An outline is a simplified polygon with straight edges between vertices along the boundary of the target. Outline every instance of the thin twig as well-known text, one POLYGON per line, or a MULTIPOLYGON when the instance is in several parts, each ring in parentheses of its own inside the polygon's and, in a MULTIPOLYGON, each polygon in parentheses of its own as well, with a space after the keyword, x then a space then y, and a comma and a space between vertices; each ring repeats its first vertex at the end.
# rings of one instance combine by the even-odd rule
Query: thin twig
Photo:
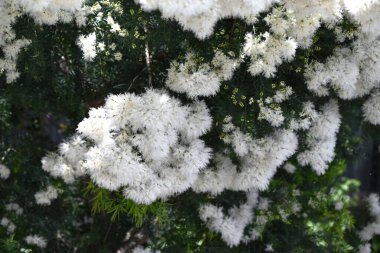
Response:
POLYGON ((110 223, 107 230, 106 234, 103 241, 105 243, 108 237, 112 224, 112 222, 110 222, 110 223))
POLYGON ((148 67, 144 67, 139 74, 135 76, 131 82, 129 88, 128 86, 127 92, 128 92, 134 83, 141 75, 147 68, 148 67))
POLYGON ((149 44, 147 39, 148 29, 146 24, 145 22, 143 27, 146 35, 145 38, 145 58, 148 71, 148 82, 150 87, 152 87, 152 80, 151 63, 151 58, 149 48, 149 44))

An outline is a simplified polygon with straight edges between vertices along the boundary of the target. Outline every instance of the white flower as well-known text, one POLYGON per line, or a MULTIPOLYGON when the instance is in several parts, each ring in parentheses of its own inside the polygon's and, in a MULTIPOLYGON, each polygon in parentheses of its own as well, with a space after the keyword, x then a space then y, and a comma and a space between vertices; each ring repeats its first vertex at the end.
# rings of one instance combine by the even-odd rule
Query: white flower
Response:
POLYGON ((50 155, 43 159, 43 169, 47 171, 56 177, 61 177, 69 183, 85 173, 99 186, 112 191, 122 189, 126 197, 140 203, 148 204, 158 199, 166 198, 189 189, 195 182, 201 169, 205 168, 211 156, 211 151, 199 138, 209 130, 212 120, 209 114, 209 110, 204 102, 196 101, 191 106, 182 106, 180 101, 159 90, 149 90, 140 96, 133 94, 112 95, 108 97, 104 106, 90 110, 89 117, 80 122, 77 130, 78 134, 65 143, 61 144, 58 154, 50 155))
POLYGON ((37 192, 34 196, 35 196, 36 203, 40 205, 50 205, 52 200, 56 199, 58 196, 58 190, 52 186, 48 186, 46 190, 44 191, 37 192))
POLYGON ((24 0, 1 0, 0 5, 0 48, 4 55, 4 56, 0 58, 0 72, 5 72, 7 83, 11 83, 17 80, 20 74, 16 68, 16 64, 19 52, 23 48, 29 45, 32 41, 24 39, 16 39, 16 37, 13 26, 20 16, 27 15, 37 23, 48 25, 52 25, 59 21, 67 23, 72 21, 77 14, 82 13, 82 0, 24 0))
POLYGON ((6 180, 4 179, 8 179, 10 175, 10 171, 5 165, 1 164, 0 165, 0 178, 6 180))
POLYGON ((15 224, 12 221, 5 217, 3 217, 0 222, 0 225, 6 228, 7 229, 7 233, 9 234, 13 234, 16 228, 15 224))
POLYGON ((17 216, 22 215, 23 211, 23 209, 16 203, 10 203, 6 205, 5 208, 8 211, 13 211, 15 212, 17 216))
POLYGON ((276 107, 272 108, 261 104, 260 107, 260 113, 258 119, 260 120, 264 119, 268 121, 273 127, 278 127, 282 125, 285 119, 282 112, 281 107, 276 107))
POLYGON ((334 204, 334 208, 339 211, 340 210, 342 210, 344 206, 343 202, 339 201, 334 204))
POLYGON ((292 174, 295 172, 296 168, 294 165, 289 162, 288 162, 284 164, 283 169, 289 173, 292 174))
POLYGON ((252 191, 247 193, 247 197, 248 201, 238 207, 235 206, 227 211, 229 215, 224 215, 222 208, 209 204, 202 205, 199 210, 199 214, 202 221, 206 222, 206 224, 210 230, 218 232, 221 234, 223 240, 231 247, 238 245, 243 239, 244 231, 245 227, 252 222, 253 214, 253 208, 257 205, 257 201, 258 195, 256 191, 252 191))
POLYGON ((261 34, 260 36, 254 36, 251 32, 245 36, 244 54, 250 57, 251 62, 248 71, 254 76, 261 74, 268 78, 275 76, 277 66, 285 61, 289 61, 294 58, 297 46, 297 42, 293 38, 278 37, 271 35, 268 33, 261 34))
POLYGON ((34 245, 42 249, 46 248, 47 244, 47 243, 46 239, 38 235, 29 235, 25 237, 25 239, 26 243, 30 245, 34 245))
POLYGON ((237 69, 240 64, 240 60, 238 59, 234 59, 227 56, 223 53, 221 51, 217 50, 216 52, 215 50, 215 55, 212 61, 213 68, 215 72, 221 80, 229 80, 231 79, 233 75, 235 70, 237 69))
POLYGON ((122 59, 122 55, 123 57, 122 53, 118 52, 117 51, 114 55, 115 60, 117 61, 121 61, 122 59))
POLYGON ((96 36, 95 32, 90 34, 86 36, 82 35, 79 36, 77 44, 79 45, 83 52, 85 61, 86 60, 89 61, 93 60, 96 56, 96 36))
POLYGON ((233 17, 245 19, 249 22, 252 22, 259 13, 268 9, 273 3, 278 2, 277 0, 262 0, 258 1, 236 0, 185 0, 181 1, 173 0, 139 0, 137 1, 145 11, 151 11, 156 9, 160 10, 164 18, 175 19, 182 25, 184 29, 193 31, 199 39, 204 39, 212 34, 215 23, 220 19, 228 17, 233 17))
POLYGON ((280 165, 296 152, 298 141, 297 137, 292 131, 286 130, 277 130, 273 135, 258 139, 253 139, 249 136, 244 134, 236 127, 230 136, 231 142, 227 143, 233 143, 236 137, 245 142, 244 146, 238 145, 233 145, 232 147, 237 155, 240 163, 239 169, 228 157, 223 157, 223 154, 217 154, 215 160, 216 164, 216 168, 207 169, 202 172, 199 177, 193 188, 197 192, 209 192, 213 194, 218 194, 225 189, 240 191, 246 191, 250 189, 266 190, 271 179, 280 165))
POLYGON ((309 131, 307 143, 308 145, 308 149, 298 154, 297 158, 299 163, 303 166, 310 165, 313 170, 318 174, 324 174, 328 167, 328 164, 333 160, 335 155, 334 151, 336 142, 336 135, 339 129, 340 121, 341 123, 338 105, 336 101, 332 100, 323 106, 321 115, 312 122, 312 125, 309 131))
POLYGON ((271 244, 267 244, 265 247, 265 251, 268 252, 273 252, 274 250, 273 251, 273 246, 271 244))
POLYGON ((372 252, 371 248, 371 244, 367 243, 366 244, 360 245, 358 251, 358 253, 370 253, 372 252))
POLYGON ((169 70, 168 71, 168 77, 166 81, 166 86, 170 89, 174 91, 179 93, 183 93, 187 94, 190 98, 194 98, 200 96, 210 96, 214 95, 220 90, 221 80, 215 72, 211 69, 210 65, 206 64, 197 64, 196 61, 195 55, 190 53, 187 54, 185 63, 180 64, 176 62, 172 62, 169 70))
POLYGON ((375 125, 380 125, 380 91, 376 91, 378 92, 371 94, 370 98, 363 104, 363 112, 365 120, 375 125))

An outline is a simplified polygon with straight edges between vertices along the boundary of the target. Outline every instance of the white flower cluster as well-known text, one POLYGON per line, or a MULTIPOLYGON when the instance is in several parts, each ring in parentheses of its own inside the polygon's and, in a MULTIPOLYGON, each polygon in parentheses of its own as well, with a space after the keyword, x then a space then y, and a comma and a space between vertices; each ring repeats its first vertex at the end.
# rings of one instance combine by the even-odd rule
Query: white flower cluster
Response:
POLYGON ((191 187, 197 178, 200 170, 206 167, 211 155, 211 150, 198 138, 209 130, 212 121, 205 103, 199 100, 188 106, 182 106, 180 102, 162 91, 154 90, 149 90, 140 96, 132 94, 114 95, 109 96, 104 106, 90 111, 89 117, 80 122, 77 129, 78 135, 74 140, 61 145, 58 154, 48 156, 43 159, 43 169, 47 171, 56 177, 61 177, 67 182, 72 182, 75 177, 84 173, 88 174, 96 184, 111 191, 123 188, 125 197, 139 203, 149 203, 184 191, 191 187))
POLYGON ((143 248, 142 246, 139 246, 135 247, 132 251, 132 253, 159 253, 162 251, 157 250, 159 251, 154 251, 149 248, 143 248))
MULTIPOLYGON (((310 65, 305 74, 308 88, 319 96, 328 96, 330 87, 334 88, 341 99, 352 99, 365 96, 371 93, 375 88, 380 87, 380 51, 380 42, 378 38, 380 34, 380 20, 378 16, 380 12, 380 0, 353 1, 345 0, 343 5, 348 11, 354 21, 358 23, 359 29, 356 40, 351 47, 338 48, 331 57, 328 58, 325 64, 317 62, 310 65)), ((378 124, 378 98, 375 92, 363 107, 365 119, 372 123, 378 124)))
POLYGON ((18 216, 22 215, 23 213, 23 209, 16 203, 10 203, 6 205, 5 208, 8 211, 13 212, 18 216))
POLYGON ((52 200, 56 199, 58 196, 58 190, 52 186, 48 186, 46 190, 44 191, 37 192, 34 196, 37 204, 42 205, 50 205, 52 200))
POLYGON ((376 91, 375 93, 372 93, 368 100, 363 104, 363 111, 365 120, 370 122, 372 124, 376 125, 380 125, 380 91, 376 91))
POLYGON ((85 60, 90 61, 94 59, 97 53, 96 52, 96 36, 95 32, 90 34, 86 36, 82 35, 79 36, 77 43, 81 49, 83 53, 84 57, 85 60))
POLYGON ((322 22, 327 23, 329 25, 336 23, 341 17, 341 10, 342 8, 339 0, 323 0, 319 1, 297 0, 282 0, 281 3, 284 8, 283 12, 274 11, 274 17, 270 19, 271 28, 280 26, 285 26, 286 30, 284 28, 280 30, 285 30, 283 33, 295 39, 301 48, 308 48, 312 43, 312 39, 316 31, 320 26, 322 22))
POLYGON ((360 1, 350 0, 343 0, 344 8, 348 10, 348 11, 353 17, 361 26, 361 32, 371 40, 378 38, 380 34, 380 21, 378 17, 380 10, 380 0, 364 0, 360 1))
POLYGON ((310 129, 309 130, 308 137, 307 141, 308 149, 298 154, 297 158, 299 163, 303 166, 310 165, 313 170, 318 174, 324 174, 328 167, 328 165, 333 159, 335 155, 334 151, 336 143, 336 135, 339 129, 341 119, 337 102, 334 99, 323 106, 321 114, 313 121, 310 129))
POLYGON ((14 233, 14 232, 16 228, 15 224, 12 221, 5 217, 3 217, 0 222, 0 225, 6 228, 7 229, 7 233, 10 234, 14 233))
POLYGON ((26 236, 24 240, 25 240, 27 244, 32 245, 34 245, 42 249, 46 248, 47 244, 47 243, 46 239, 38 235, 29 235, 27 236, 26 236))
MULTIPOLYGON (((374 235, 380 235, 380 207, 379 196, 376 194, 370 194, 368 197, 367 201, 369 206, 370 215, 374 218, 373 222, 368 224, 359 232, 359 236, 363 242, 367 242, 371 240, 372 239, 374 235)), ((370 246, 367 246, 370 244, 365 244, 361 246, 361 252, 371 252, 370 246)))
POLYGON ((284 164, 283 169, 287 172, 291 174, 292 174, 296 171, 296 167, 294 165, 289 162, 288 162, 284 164))
POLYGON ((268 97, 265 99, 260 99, 258 102, 260 110, 259 117, 258 115, 258 120, 263 120, 263 119, 267 121, 274 127, 278 127, 282 125, 285 119, 283 115, 282 108, 281 110, 280 104, 285 101, 288 100, 293 93, 293 89, 289 86, 286 86, 284 82, 281 82, 279 86, 280 89, 276 91, 275 95, 272 97, 268 97))
POLYGON ((247 203, 242 204, 238 207, 235 206, 227 211, 229 215, 225 215, 222 208, 210 204, 206 204, 200 207, 199 212, 200 217, 202 221, 206 222, 208 228, 213 231, 219 232, 221 235, 223 240, 231 247, 238 245, 242 240, 244 236, 244 231, 245 227, 251 223, 253 218, 253 208, 256 207, 258 200, 258 194, 257 191, 247 192, 247 203))
POLYGON ((307 88, 319 96, 325 96, 329 95, 329 87, 331 86, 337 93, 340 98, 345 99, 354 99, 369 94, 374 87, 379 87, 380 78, 378 74, 380 70, 380 41, 376 40, 372 41, 362 38, 353 43, 353 48, 340 48, 336 50, 332 56, 328 58, 327 62, 324 64, 317 62, 309 66, 305 74, 307 81, 307 88))
POLYGON ((180 93, 185 93, 188 97, 193 98, 200 96, 211 96, 216 94, 220 88, 221 82, 232 78, 235 69, 239 66, 240 62, 239 60, 228 57, 220 51, 216 51, 213 59, 211 65, 206 63, 199 63, 199 59, 193 53, 188 53, 184 63, 180 63, 176 61, 173 61, 168 71, 168 77, 166 81, 166 86, 173 91, 180 93))
MULTIPOLYGON (((246 202, 238 206, 234 206, 226 212, 224 212, 223 208, 210 204, 204 204, 199 209, 199 213, 201 220, 205 222, 208 228, 213 231, 220 233, 223 240, 231 247, 239 245, 241 243, 247 243, 258 239, 260 235, 264 230, 266 225, 273 214, 269 208, 272 201, 264 197, 258 197, 258 191, 254 190, 250 190, 246 192, 246 202)), ((289 215, 298 213, 301 209, 300 204, 296 201, 287 201, 287 205, 292 209, 290 211, 286 211, 280 208, 278 212, 282 219, 286 220, 289 215)), ((299 194, 296 189, 292 194, 294 195, 299 194)))
POLYGON ((238 191, 246 191, 251 189, 262 190, 266 190, 271 179, 280 165, 296 152, 298 144, 298 140, 296 135, 293 131, 287 130, 277 130, 270 136, 259 139, 254 139, 250 136, 241 132, 239 128, 235 127, 228 118, 225 125, 226 134, 223 140, 232 146, 233 150, 237 154, 240 161, 240 166, 234 165, 230 158, 222 154, 217 154, 215 158, 216 167, 214 170, 210 169, 203 171, 192 188, 197 192, 208 192, 217 195, 226 189, 238 191))
POLYGON ((358 251, 358 253, 369 253, 373 252, 371 250, 371 244, 367 243, 366 244, 360 245, 358 251))
POLYGON ((311 126, 312 122, 319 116, 319 114, 315 109, 315 107, 313 103, 309 101, 303 103, 303 107, 302 110, 299 114, 299 118, 292 118, 290 121, 290 129, 295 130, 308 130, 311 126))
POLYGON ((184 0, 180 1, 176 0, 136 0, 142 7, 145 11, 151 11, 156 9, 160 10, 164 18, 173 19, 177 20, 185 30, 192 30, 199 39, 204 39, 212 34, 214 25, 218 20, 229 17, 241 18, 251 23, 255 21, 256 16, 261 12, 263 12, 270 8, 275 3, 279 0, 259 0, 255 1, 245 0, 184 0))
POLYGON ((30 15, 37 23, 51 25, 59 22, 70 22, 75 19, 79 25, 83 25, 85 22, 85 13, 82 9, 82 0, 2 0, 0 3, 0 50, 2 50, 4 54, 3 58, 0 58, 0 74, 5 72, 7 83, 11 83, 17 79, 20 74, 17 70, 16 65, 18 55, 21 49, 25 47, 31 43, 31 41, 23 38, 17 38, 12 26, 16 22, 18 17, 24 14, 30 15))
POLYGON ((0 178, 6 180, 4 179, 8 179, 10 175, 10 171, 5 165, 1 164, 0 165, 0 178))
POLYGON ((245 39, 244 50, 245 55, 249 56, 251 61, 248 71, 254 76, 261 74, 268 78, 274 76, 277 70, 276 67, 285 61, 289 61, 293 59, 295 55, 297 44, 295 40, 291 38, 276 36, 270 34, 267 32, 259 36, 255 36, 251 33, 247 34, 245 39))

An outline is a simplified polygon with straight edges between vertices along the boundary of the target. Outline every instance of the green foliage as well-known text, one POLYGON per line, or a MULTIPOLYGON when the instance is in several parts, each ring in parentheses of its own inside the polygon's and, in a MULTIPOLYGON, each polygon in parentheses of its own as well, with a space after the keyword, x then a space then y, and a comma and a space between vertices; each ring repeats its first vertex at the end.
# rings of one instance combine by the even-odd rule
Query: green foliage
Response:
POLYGON ((162 201, 158 201, 149 205, 138 204, 126 198, 119 192, 112 193, 105 189, 97 187, 96 185, 91 182, 90 181, 85 189, 86 194, 90 194, 94 197, 91 200, 92 204, 92 208, 91 210, 93 214, 104 212, 110 214, 112 222, 117 222, 120 218, 125 216, 130 217, 137 227, 141 227, 145 221, 149 218, 151 218, 155 220, 160 227, 167 222, 169 218, 168 215, 168 204, 162 201))

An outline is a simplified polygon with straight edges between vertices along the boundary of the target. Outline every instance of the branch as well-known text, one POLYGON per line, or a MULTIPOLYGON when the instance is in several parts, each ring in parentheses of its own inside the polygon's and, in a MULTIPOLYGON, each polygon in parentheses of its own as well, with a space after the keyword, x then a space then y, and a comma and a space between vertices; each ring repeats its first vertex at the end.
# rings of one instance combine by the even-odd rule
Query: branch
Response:
POLYGON ((148 71, 148 82, 150 87, 152 87, 152 79, 151 62, 151 58, 149 50, 149 44, 147 39, 148 29, 146 24, 145 22, 143 28, 146 35, 145 38, 145 58, 148 71))

